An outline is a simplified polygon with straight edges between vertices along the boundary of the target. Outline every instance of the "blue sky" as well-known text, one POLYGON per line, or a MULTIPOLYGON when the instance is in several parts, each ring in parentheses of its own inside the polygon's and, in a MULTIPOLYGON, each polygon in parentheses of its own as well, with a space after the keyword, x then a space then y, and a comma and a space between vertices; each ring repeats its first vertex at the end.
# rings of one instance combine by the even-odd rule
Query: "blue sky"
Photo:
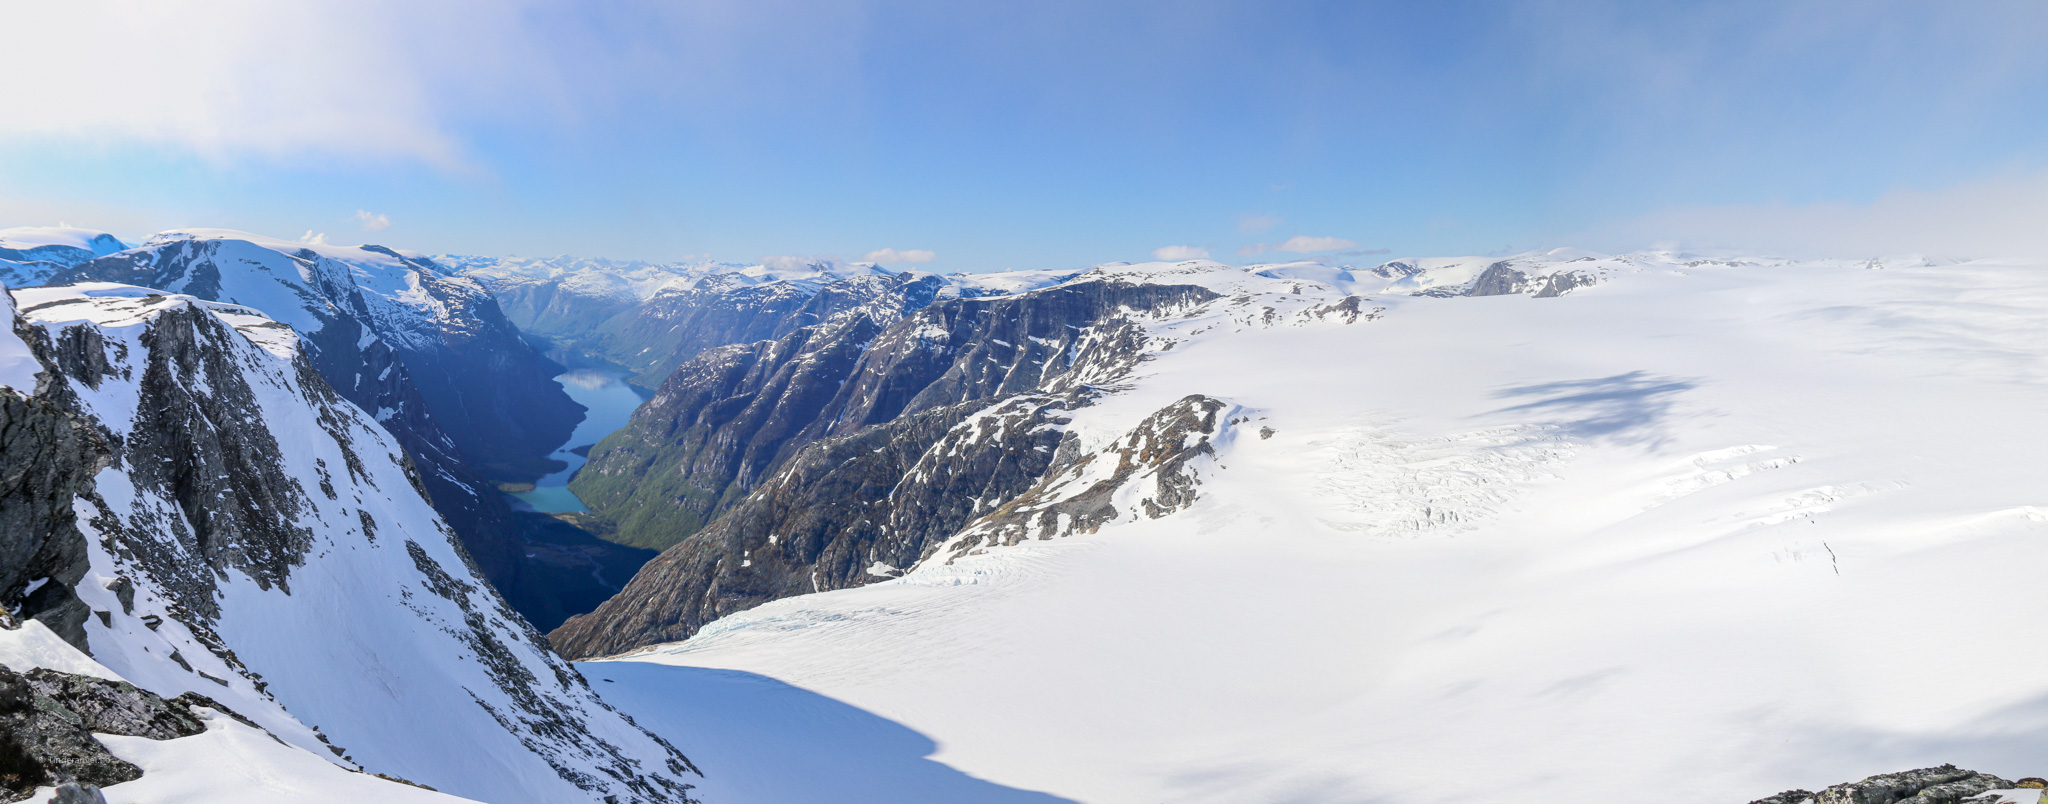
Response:
POLYGON ((696 3, 200 1, 177 4, 87 1, 0 6, 0 27, 48 31, 10 54, 9 112, 0 116, 0 227, 68 222, 136 237, 167 227, 218 226, 442 252, 754 260, 777 254, 853 258, 881 249, 931 252, 928 269, 1054 268, 1202 252, 1226 261, 1468 254, 1568 245, 1614 251, 1663 245, 1859 255, 1905 251, 2048 255, 2048 155, 2048 4, 2012 3, 1661 3, 777 2, 696 3))

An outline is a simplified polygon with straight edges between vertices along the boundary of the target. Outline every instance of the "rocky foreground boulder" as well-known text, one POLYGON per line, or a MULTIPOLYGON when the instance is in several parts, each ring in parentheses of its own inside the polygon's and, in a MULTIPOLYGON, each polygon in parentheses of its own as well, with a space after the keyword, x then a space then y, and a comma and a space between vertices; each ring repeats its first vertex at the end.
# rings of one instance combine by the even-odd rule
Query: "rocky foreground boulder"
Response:
POLYGON ((135 780, 142 775, 141 769, 113 755, 91 735, 98 733, 166 740, 195 735, 206 730, 200 718, 191 712, 192 706, 220 707, 209 699, 191 693, 169 700, 126 683, 38 668, 22 674, 0 664, 0 800, 19 801, 30 797, 38 787, 74 783, 95 787, 135 780))

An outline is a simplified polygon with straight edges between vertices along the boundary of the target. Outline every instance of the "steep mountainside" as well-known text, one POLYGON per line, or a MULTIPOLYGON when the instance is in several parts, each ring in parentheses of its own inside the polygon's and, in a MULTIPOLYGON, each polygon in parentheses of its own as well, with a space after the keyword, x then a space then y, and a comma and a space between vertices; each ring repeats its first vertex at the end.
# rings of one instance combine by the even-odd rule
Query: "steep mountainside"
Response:
POLYGON ((1183 463, 1179 440, 1219 432, 1214 400, 1191 399, 1139 427, 1116 455, 1085 454, 1059 436, 1066 413, 1115 388, 1147 355, 1172 346, 1149 335, 1148 325, 1220 307, 1259 325, 1293 316, 1353 322, 1373 316, 1361 299, 1320 283, 1194 261, 1177 265, 1105 266, 1045 289, 1011 295, 943 300, 899 318, 865 317, 802 328, 779 340, 714 350, 683 366, 622 430, 600 443, 571 487, 596 511, 620 523, 619 539, 671 546, 616 597, 551 634, 551 642, 569 655, 601 655, 688 636, 713 619, 778 598, 881 581, 931 557, 978 517, 1024 525, 1027 514, 1006 504, 1054 477, 1072 499, 1042 490, 1031 497, 1049 508, 1035 512, 1071 527, 1089 527, 1117 514, 1107 500, 1139 475, 1162 485, 1142 503, 1160 514, 1185 506, 1192 493, 1174 488, 1183 463), (1066 490, 1084 466, 1109 471, 1066 490))
MULTIPOLYGON (((0 606, 30 622, 0 640, 0 661, 119 679, 166 699, 195 692, 280 740, 344 768, 365 768, 486 801, 685 801, 689 760, 600 700, 483 579, 425 496, 423 480, 392 435, 323 380, 296 331, 247 307, 132 286, 90 283, 0 293, 0 409, 6 472, 0 475, 0 606)), ((224 721, 184 740, 243 739, 224 721)), ((232 776, 240 761, 176 772, 232 776)), ((138 757, 159 755, 151 745, 122 743, 138 757)))
POLYGON ((530 619, 547 626, 613 592, 594 570, 637 566, 638 560, 549 517, 513 511, 494 486, 499 481, 528 481, 562 465, 545 457, 567 437, 582 411, 552 379, 562 368, 533 351, 478 284, 447 273, 428 260, 371 245, 351 248, 293 243, 214 229, 159 234, 142 247, 81 263, 53 275, 52 282, 115 281, 250 306, 289 324, 301 335, 308 360, 345 398, 375 415, 414 460, 437 508, 462 537, 483 571, 530 619))

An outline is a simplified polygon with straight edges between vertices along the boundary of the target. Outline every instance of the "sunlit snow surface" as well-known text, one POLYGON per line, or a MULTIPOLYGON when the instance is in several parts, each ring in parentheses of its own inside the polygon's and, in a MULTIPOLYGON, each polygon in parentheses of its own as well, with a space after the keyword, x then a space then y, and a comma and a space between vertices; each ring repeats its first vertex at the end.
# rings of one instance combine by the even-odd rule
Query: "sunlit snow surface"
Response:
MULTIPOLYGON (((814 745, 818 728, 858 737, 858 726, 673 703, 721 685, 778 683, 929 739, 930 758, 986 785, 955 788, 943 801, 1038 801, 1021 790, 1092 802, 1627 802, 1735 802, 1943 761, 2011 777, 2039 774, 2048 751, 2048 596, 2040 592, 2048 538, 2048 271, 2035 263, 1902 260, 1730 264, 1642 254, 1598 263, 1606 281, 1559 298, 1408 296, 1433 275, 1361 277, 1184 266, 1185 279, 1241 294, 1153 328, 1160 350, 1129 387, 1075 413, 1072 429, 1099 446, 1173 400, 1198 392, 1238 405, 1250 419, 1219 438, 1195 507, 1159 520, 1122 521, 1096 533, 996 549, 863 588, 787 599, 722 619, 690 641, 582 669, 650 728, 732 733, 772 747, 780 736, 812 752, 918 753, 916 739, 814 745), (1350 324, 1287 314, 1343 295, 1365 291, 1380 317, 1350 324)), ((818 775, 808 799, 786 763, 705 757, 706 791, 734 801, 919 801, 818 775)), ((1118 268, 1136 276, 1176 267, 1118 268)))

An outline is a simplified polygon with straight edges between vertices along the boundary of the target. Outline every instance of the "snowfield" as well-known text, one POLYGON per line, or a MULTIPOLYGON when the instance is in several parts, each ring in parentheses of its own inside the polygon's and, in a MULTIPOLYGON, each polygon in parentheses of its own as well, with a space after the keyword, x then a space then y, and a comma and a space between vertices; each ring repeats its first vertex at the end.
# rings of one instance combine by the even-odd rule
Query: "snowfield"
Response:
POLYGON ((2048 551, 2048 264, 2011 261, 1709 261, 1662 253, 1612 257, 1563 251, 1517 261, 1528 283, 1568 269, 1598 280, 1557 297, 1431 295, 1487 282, 1484 261, 1391 262, 1376 272, 1185 263, 1097 268, 1138 281, 1204 283, 1227 297, 1151 326, 1153 359, 1068 425, 1090 449, 1110 443, 1174 400, 1201 393, 1234 406, 1197 470, 1200 500, 1159 520, 1125 515, 1100 531, 934 558, 874 586, 780 600, 718 621, 693 638, 581 669, 645 727, 727 755, 702 754, 707 801, 796 801, 1577 802, 1735 802, 1943 761, 2015 778, 2048 771, 2048 643, 2033 636, 2048 607, 2037 587, 2048 551), (902 770, 898 783, 799 770, 838 749, 902 770), (1350 293, 1367 294, 1356 319, 1317 313, 1350 293))

